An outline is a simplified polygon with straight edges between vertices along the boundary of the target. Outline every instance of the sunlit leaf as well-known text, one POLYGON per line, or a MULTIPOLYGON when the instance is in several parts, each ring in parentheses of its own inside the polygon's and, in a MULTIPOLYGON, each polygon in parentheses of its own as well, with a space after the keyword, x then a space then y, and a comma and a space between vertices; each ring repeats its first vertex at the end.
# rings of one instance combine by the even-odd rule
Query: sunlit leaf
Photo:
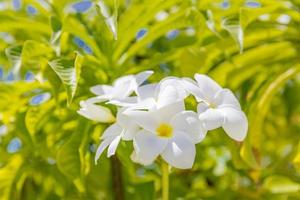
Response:
POLYGON ((229 32, 231 36, 232 36, 239 46, 240 52, 243 52, 244 44, 243 42, 244 38, 244 32, 240 24, 240 19, 235 17, 227 17, 229 18, 225 18, 222 22, 222 27, 229 32))
POLYGON ((66 89, 68 97, 68 104, 70 104, 71 103, 76 91, 79 79, 80 78, 81 68, 83 60, 83 56, 77 53, 75 60, 63 59, 54 60, 48 63, 51 67, 59 77, 64 85, 66 89))
POLYGON ((291 193, 296 192, 300 190, 300 184, 294 181, 293 181, 287 177, 276 175, 272 176, 271 176, 265 179, 263 186, 266 190, 270 191, 270 192, 278 194, 279 193, 291 193))
POLYGON ((109 9, 104 1, 105 0, 98 0, 96 4, 97 11, 98 11, 100 15, 104 18, 106 24, 109 28, 113 35, 115 40, 117 40, 118 35, 117 30, 118 32, 117 27, 118 9, 118 0, 114 0, 114 10, 112 13, 109 9))
POLYGON ((83 176, 82 168, 82 164, 80 156, 79 148, 82 142, 81 137, 82 137, 86 134, 87 128, 87 121, 81 121, 78 124, 77 130, 73 133, 73 135, 60 149, 57 155, 58 168, 69 178, 74 181, 74 183, 80 192, 84 192, 85 189, 83 185, 82 174, 83 176))

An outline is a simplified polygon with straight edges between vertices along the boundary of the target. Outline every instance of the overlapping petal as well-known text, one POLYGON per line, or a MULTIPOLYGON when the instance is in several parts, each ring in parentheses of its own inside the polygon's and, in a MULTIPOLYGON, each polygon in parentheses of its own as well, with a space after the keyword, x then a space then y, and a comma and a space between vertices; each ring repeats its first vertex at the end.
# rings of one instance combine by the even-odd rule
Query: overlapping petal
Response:
POLYGON ((192 168, 194 161, 196 153, 195 145, 193 143, 187 135, 183 133, 178 133, 180 134, 176 134, 173 138, 169 140, 165 149, 163 153, 162 154, 163 159, 169 164, 174 167, 181 169, 187 169, 192 168))
POLYGON ((212 79, 209 77, 205 75, 199 74, 195 74, 195 76, 194 77, 197 82, 197 83, 203 94, 205 94, 205 99, 203 100, 207 100, 209 101, 213 99, 215 95, 218 91, 222 90, 222 87, 212 79))
POLYGON ((187 135, 195 144, 201 142, 204 138, 207 132, 207 131, 203 126, 203 125, 198 116, 198 114, 192 111, 184 111, 177 114, 172 118, 171 123, 174 128, 174 132, 183 132, 187 134, 187 135))
POLYGON ((226 107, 219 110, 223 113, 223 114, 225 118, 224 122, 222 126, 225 131, 231 138, 235 140, 240 141, 244 140, 246 136, 248 128, 248 123, 246 115, 241 111, 230 107, 226 107))
POLYGON ((168 142, 166 139, 163 139, 158 137, 154 134, 150 132, 143 130, 141 130, 141 131, 137 133, 133 140, 133 143, 135 151, 135 155, 134 157, 135 161, 144 165, 148 165, 154 162, 155 159, 162 153, 166 146, 168 142))
POLYGON ((212 130, 221 127, 223 125, 225 118, 223 112, 219 111, 221 110, 209 108, 204 113, 200 113, 199 118, 203 125, 206 130, 212 130))

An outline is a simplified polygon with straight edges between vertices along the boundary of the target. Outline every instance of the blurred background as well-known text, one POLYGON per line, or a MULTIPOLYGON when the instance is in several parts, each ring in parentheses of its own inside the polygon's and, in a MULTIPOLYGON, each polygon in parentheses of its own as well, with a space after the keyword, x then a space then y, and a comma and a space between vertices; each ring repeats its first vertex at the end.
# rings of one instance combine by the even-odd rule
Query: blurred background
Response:
POLYGON ((132 163, 129 157, 132 151, 132 144, 125 142, 121 143, 116 155, 109 159, 102 155, 98 165, 94 164, 95 151, 99 143, 99 138, 107 125, 86 120, 77 114, 79 101, 92 96, 88 88, 97 84, 110 84, 118 77, 148 69, 156 71, 149 81, 157 81, 169 75, 192 77, 196 73, 208 74, 223 86, 234 91, 249 119, 249 133, 244 143, 232 142, 221 129, 209 133, 204 141, 197 145, 197 155, 193 170, 172 170, 170 177, 170 199, 249 200, 259 199, 274 200, 295 200, 300 198, 300 26, 300 0, 263 0, 259 1, 249 0, 220 1, 200 0, 85 0, 81 1, 61 0, 0 0, 0 200, 53 200, 144 199, 160 199, 160 170, 157 164, 145 167, 132 163))

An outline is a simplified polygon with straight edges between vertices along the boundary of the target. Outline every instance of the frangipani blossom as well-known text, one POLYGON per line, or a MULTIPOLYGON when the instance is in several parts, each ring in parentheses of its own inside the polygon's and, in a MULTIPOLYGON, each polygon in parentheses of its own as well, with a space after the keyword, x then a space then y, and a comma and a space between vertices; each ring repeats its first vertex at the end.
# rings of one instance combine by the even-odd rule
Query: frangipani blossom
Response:
POLYGON ((106 129, 101 137, 102 141, 97 150, 95 159, 95 163, 106 148, 108 157, 114 155, 121 140, 132 140, 134 149, 131 157, 133 161, 144 165, 148 165, 152 163, 160 156, 171 166, 182 169, 187 169, 192 167, 194 162, 196 152, 195 145, 203 140, 208 130, 222 127, 229 136, 234 139, 240 141, 244 139, 246 135, 248 126, 247 118, 241 109, 239 102, 231 91, 223 88, 210 78, 204 75, 196 74, 194 80, 187 78, 168 77, 161 80, 159 83, 141 84, 154 72, 150 71, 146 71, 135 75, 131 75, 120 78, 115 81, 112 86, 106 85, 98 85, 91 88, 91 91, 98 96, 86 100, 80 103, 81 109, 77 112, 89 119, 105 123, 114 123, 106 129), (190 110, 186 110, 184 104, 185 100, 189 95, 193 95, 198 102, 197 109, 197 113, 190 110), (116 106, 118 110, 116 119, 108 108, 96 103, 104 103, 116 106))
POLYGON ((139 129, 138 125, 133 121, 126 115, 124 115, 124 109, 120 109, 117 114, 117 118, 116 123, 113 124, 106 129, 101 137, 102 141, 97 150, 95 158, 95 162, 98 162, 97 161, 105 149, 108 147, 107 157, 114 155, 118 145, 121 139, 126 140, 132 140, 132 139, 134 135, 139 129))
POLYGON ((94 86, 91 88, 91 92, 98 96, 94 99, 97 102, 102 102, 107 100, 118 99, 123 99, 129 96, 135 91, 137 90, 138 86, 139 86, 147 80, 147 78, 153 74, 153 71, 145 71, 134 75, 130 75, 122 77, 114 81, 113 85, 98 85, 94 86))
POLYGON ((130 110, 126 112, 142 129, 133 137, 134 151, 132 158, 134 161, 145 165, 151 164, 160 154, 164 160, 172 166, 177 168, 184 169, 190 168, 193 166, 195 155, 195 144, 199 142, 204 138, 206 131, 201 124, 197 114, 191 111, 185 111, 184 103, 182 100, 177 102, 158 108, 160 109, 149 111, 134 111, 130 110))
POLYGON ((138 87, 136 91, 137 97, 130 97, 122 99, 109 101, 110 104, 113 104, 118 106, 127 107, 130 109, 147 109, 151 110, 154 109, 158 109, 164 106, 174 103, 178 101, 183 101, 188 95, 181 84, 180 79, 175 77, 169 77, 162 80, 157 84, 148 84, 138 87))
POLYGON ((238 101, 234 95, 230 90, 224 89, 209 77, 204 75, 196 74, 195 79, 197 83, 189 79, 185 79, 185 88, 193 94, 199 102, 197 109, 199 115, 199 119, 203 122, 204 127, 208 130, 216 129, 217 128, 222 127, 229 136, 234 139, 238 141, 242 141, 246 137, 248 126, 248 122, 246 117, 242 110, 238 101))
POLYGON ((77 112, 81 115, 89 119, 100 122, 107 123, 111 123, 115 121, 115 119, 110 110, 103 106, 95 104, 103 102, 108 100, 125 98, 132 94, 133 92, 137 90, 137 87, 145 81, 154 71, 145 71, 135 75, 130 75, 117 79, 113 84, 113 86, 105 85, 98 85, 91 88, 91 91, 95 94, 100 96, 90 98, 85 101, 80 102, 81 109, 77 112))

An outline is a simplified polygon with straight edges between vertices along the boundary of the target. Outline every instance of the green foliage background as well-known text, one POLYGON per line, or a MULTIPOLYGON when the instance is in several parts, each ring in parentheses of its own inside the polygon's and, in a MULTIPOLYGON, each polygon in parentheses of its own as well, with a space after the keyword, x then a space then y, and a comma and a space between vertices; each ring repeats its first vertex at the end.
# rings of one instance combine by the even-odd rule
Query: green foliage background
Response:
POLYGON ((171 199, 267 199, 273 200, 300 199, 300 73, 300 1, 262 0, 258 2, 237 0, 233 1, 185 0, 126 0, 104 1, 107 7, 106 13, 100 1, 92 1, 93 5, 89 10, 83 13, 72 12, 72 4, 76 1, 66 0, 38 1, 34 0, 24 0, 18 9, 12 7, 12 1, 2 0, 0 4, 0 64, 5 71, 0 84, 0 200, 113 199, 159 199, 161 187, 160 182, 160 170, 157 164, 145 167, 132 163, 129 157, 132 150, 130 143, 121 143, 116 156, 110 159, 102 156, 98 165, 94 164, 95 149, 99 143, 99 138, 106 125, 92 122, 85 119, 77 114, 79 101, 90 97, 89 87, 97 84, 110 83, 117 77, 149 69, 155 70, 155 74, 149 81, 157 81, 166 76, 172 75, 192 77, 194 73, 205 73, 217 80, 221 85, 235 91, 249 120, 249 130, 247 138, 243 143, 232 142, 221 129, 210 133, 204 141, 197 145, 197 155, 193 170, 172 170, 170 184, 171 199), (39 103, 34 103, 36 98, 45 93, 52 97, 39 103), (21 140, 21 147, 14 151, 9 148, 15 140, 21 140), (35 81, 23 80, 28 70, 35 75, 35 81), (164 20, 157 20, 156 16, 162 12, 169 15, 164 20), (9 73, 15 80, 5 80, 9 73), (32 6, 36 9, 34 13, 27 12, 32 6), (81 38, 79 46, 73 40, 81 38), (147 33, 140 38, 136 38, 137 34, 141 36, 143 31, 147 33), (250 7, 252 2, 259 7, 250 7))

